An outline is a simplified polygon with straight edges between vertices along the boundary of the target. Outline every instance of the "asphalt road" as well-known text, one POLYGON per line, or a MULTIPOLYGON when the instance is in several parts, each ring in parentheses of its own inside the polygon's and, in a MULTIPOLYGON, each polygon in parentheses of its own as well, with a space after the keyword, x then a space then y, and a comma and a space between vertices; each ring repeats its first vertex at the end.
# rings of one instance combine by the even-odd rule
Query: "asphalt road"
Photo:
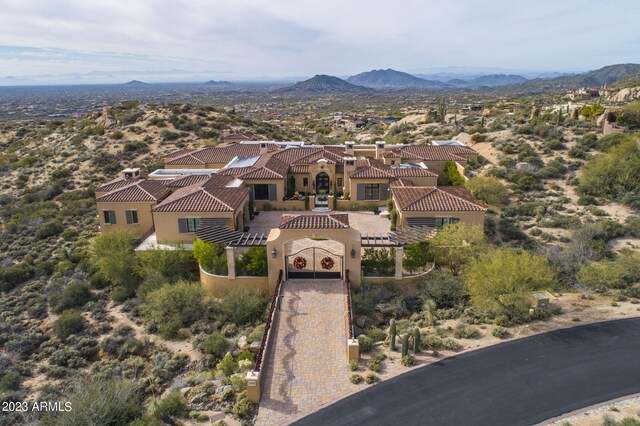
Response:
POLYGON ((295 425, 473 425, 510 426, 535 424, 584 407, 640 392, 640 317, 587 325, 542 334, 455 356, 372 386, 298 421, 295 425))

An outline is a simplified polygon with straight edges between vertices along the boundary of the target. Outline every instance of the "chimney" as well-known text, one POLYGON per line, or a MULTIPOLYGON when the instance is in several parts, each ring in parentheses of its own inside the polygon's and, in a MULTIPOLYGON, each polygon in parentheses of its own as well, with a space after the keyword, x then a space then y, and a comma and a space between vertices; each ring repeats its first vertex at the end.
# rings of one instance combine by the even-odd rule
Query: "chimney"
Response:
POLYGON ((351 173, 355 172, 356 168, 356 158, 354 157, 348 157, 344 158, 344 167, 345 181, 350 177, 351 173))
POLYGON ((125 179, 131 179, 136 178, 140 176, 140 168, 127 168, 122 171, 122 174, 125 179))
POLYGON ((268 152, 267 143, 265 142, 260 142, 260 155, 266 154, 268 152))
POLYGON ((348 156, 354 156, 354 148, 355 142, 353 141, 346 141, 345 144, 345 154, 348 156))
POLYGON ((384 152, 385 148, 385 142, 383 141, 377 141, 376 144, 376 159, 380 159, 383 152, 384 152))

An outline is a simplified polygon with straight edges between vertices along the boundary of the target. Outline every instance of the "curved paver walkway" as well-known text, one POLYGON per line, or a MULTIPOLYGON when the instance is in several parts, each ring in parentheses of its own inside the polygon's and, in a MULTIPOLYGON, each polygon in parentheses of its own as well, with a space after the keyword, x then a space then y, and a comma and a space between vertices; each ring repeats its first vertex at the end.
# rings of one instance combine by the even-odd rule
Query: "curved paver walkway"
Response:
POLYGON ((279 314, 264 373, 263 392, 257 419, 255 425, 281 425, 289 423, 301 414, 310 412, 344 394, 349 388, 346 346, 346 304, 344 284, 339 280, 288 280, 283 285, 282 309, 279 314))

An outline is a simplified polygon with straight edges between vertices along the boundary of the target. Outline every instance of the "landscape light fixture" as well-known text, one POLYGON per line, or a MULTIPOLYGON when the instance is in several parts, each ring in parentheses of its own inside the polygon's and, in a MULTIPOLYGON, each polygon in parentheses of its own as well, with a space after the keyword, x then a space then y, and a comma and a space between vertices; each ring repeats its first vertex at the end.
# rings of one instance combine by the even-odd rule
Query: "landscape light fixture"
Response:
POLYGON ((271 252, 272 258, 274 258, 275 259, 277 255, 277 251, 276 251, 275 247, 274 247, 271 252))
POLYGON ((354 258, 355 258, 356 252, 355 248, 352 248, 351 253, 351 257, 354 258))

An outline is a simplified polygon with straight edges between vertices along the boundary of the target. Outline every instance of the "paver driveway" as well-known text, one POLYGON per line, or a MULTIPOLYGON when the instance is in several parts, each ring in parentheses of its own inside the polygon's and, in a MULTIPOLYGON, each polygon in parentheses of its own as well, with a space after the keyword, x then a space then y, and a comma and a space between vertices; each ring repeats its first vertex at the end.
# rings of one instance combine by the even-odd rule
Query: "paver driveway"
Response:
POLYGON ((303 413, 309 413, 345 394, 349 390, 348 367, 346 348, 346 304, 344 284, 339 280, 287 280, 283 285, 284 296, 273 338, 264 372, 263 392, 256 425, 281 425, 286 424, 303 413))

